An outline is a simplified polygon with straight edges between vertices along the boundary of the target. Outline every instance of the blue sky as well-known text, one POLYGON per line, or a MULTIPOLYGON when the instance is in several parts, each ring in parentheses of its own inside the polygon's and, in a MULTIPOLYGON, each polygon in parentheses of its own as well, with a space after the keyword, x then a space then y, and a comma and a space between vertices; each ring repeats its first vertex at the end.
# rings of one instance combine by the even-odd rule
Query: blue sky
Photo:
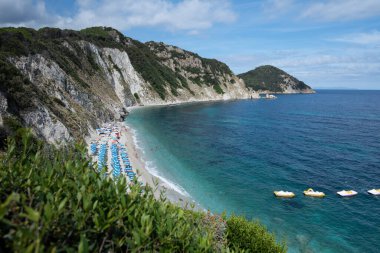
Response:
POLYGON ((127 36, 143 41, 160 41, 195 52, 204 57, 215 58, 228 64, 236 74, 244 72, 264 64, 275 65, 315 88, 335 88, 380 89, 380 0, 264 0, 260 1, 230 0, 68 0, 0 0, 0 26, 25 26, 37 28, 47 26, 76 29, 92 26, 111 26, 121 31, 127 36))

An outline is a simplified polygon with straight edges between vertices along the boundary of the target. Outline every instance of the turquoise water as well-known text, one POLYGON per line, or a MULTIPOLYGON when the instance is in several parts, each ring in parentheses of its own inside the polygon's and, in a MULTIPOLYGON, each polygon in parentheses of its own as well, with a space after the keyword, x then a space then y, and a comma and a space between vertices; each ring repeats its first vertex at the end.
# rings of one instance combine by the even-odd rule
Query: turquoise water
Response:
POLYGON ((367 189, 380 188, 380 91, 320 91, 312 95, 284 95, 275 100, 250 100, 208 103, 202 103, 140 109, 133 111, 127 119, 127 124, 133 127, 136 131, 139 146, 144 150, 144 156, 151 170, 174 183, 183 193, 188 194, 204 207, 214 212, 226 211, 230 213, 242 214, 250 218, 257 218, 276 234, 277 238, 286 240, 290 252, 379 252, 380 224, 380 198, 366 194, 367 189), (327 197, 322 199, 303 198, 302 191, 309 187, 326 192, 327 197), (293 191, 298 195, 293 199, 275 199, 272 191, 281 189, 293 191), (349 199, 339 198, 335 193, 343 189, 354 189, 359 192, 358 196, 349 199))

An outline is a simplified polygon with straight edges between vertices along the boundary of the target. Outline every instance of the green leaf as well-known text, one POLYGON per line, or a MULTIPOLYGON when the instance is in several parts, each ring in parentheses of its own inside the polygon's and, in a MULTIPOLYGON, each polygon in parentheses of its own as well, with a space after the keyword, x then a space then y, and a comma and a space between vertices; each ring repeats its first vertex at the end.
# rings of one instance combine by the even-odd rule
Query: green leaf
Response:
POLYGON ((0 205, 0 219, 2 219, 6 213, 7 212, 7 208, 11 201, 19 202, 20 198, 20 195, 16 193, 13 192, 12 194, 8 196, 6 200, 0 205))
POLYGON ((39 220, 40 216, 39 212, 27 206, 24 206, 25 209, 27 213, 28 214, 24 216, 31 220, 37 223, 39 220))
POLYGON ((50 204, 48 202, 44 207, 44 215, 46 218, 48 223, 49 222, 50 222, 52 215, 52 209, 50 204))
POLYGON ((64 207, 68 199, 67 196, 64 200, 63 199, 59 205, 58 209, 59 213, 64 207))
POLYGON ((95 210, 98 204, 98 200, 96 200, 93 205, 93 210, 95 210))
POLYGON ((78 249, 78 253, 85 253, 89 252, 88 243, 87 239, 86 239, 85 235, 81 235, 80 243, 79 244, 78 249))

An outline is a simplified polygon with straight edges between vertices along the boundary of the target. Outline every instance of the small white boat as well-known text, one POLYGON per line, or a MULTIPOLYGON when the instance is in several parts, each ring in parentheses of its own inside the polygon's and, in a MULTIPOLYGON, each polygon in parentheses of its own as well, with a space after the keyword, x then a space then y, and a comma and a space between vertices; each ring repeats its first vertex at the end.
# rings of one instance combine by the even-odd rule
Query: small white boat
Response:
POLYGON ((349 197, 354 196, 358 194, 356 191, 352 190, 343 190, 338 192, 337 193, 337 194, 343 197, 349 197))
POLYGON ((317 197, 320 198, 325 197, 325 193, 317 191, 315 191, 311 188, 308 189, 303 192, 305 196, 313 197, 317 197))
POLYGON ((276 99, 277 97, 271 94, 266 94, 265 98, 268 99, 276 99))
POLYGON ((292 192, 286 191, 282 191, 282 190, 280 191, 274 191, 274 195, 277 197, 287 198, 291 198, 295 197, 295 194, 292 192))
POLYGON ((373 195, 380 195, 380 189, 370 189, 372 190, 368 190, 368 194, 369 193, 373 195))

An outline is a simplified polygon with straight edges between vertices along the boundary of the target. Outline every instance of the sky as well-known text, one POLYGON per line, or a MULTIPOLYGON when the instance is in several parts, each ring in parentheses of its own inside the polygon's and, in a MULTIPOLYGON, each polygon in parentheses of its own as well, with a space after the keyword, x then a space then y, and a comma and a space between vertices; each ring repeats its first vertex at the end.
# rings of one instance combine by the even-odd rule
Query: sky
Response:
POLYGON ((49 26, 70 29, 81 29, 93 26, 109 26, 117 29, 127 36, 142 41, 159 41, 198 53, 201 57, 214 58, 226 63, 236 75, 263 65, 273 65, 282 69, 315 88, 380 89, 380 0, 226 0, 0 0, 0 26, 23 26, 37 28, 49 26))

